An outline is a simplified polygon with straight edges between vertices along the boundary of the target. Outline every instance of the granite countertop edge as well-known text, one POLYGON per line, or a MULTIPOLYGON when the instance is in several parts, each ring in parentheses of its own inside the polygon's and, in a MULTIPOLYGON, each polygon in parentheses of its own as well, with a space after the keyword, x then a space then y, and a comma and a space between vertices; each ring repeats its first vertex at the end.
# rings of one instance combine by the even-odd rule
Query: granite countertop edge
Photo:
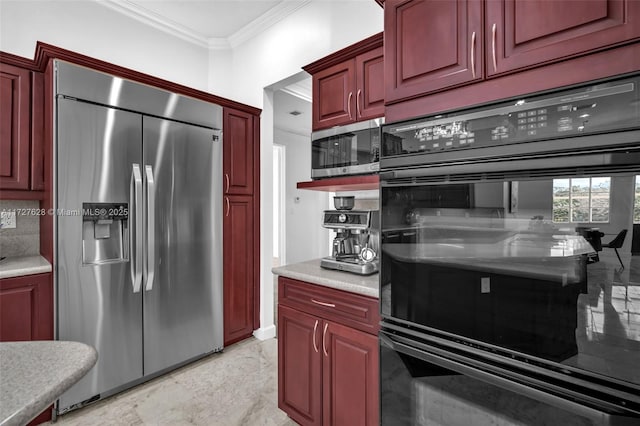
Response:
POLYGON ((2 392, 0 400, 0 406, 5 407, 10 406, 10 413, 5 412, 0 420, 0 426, 24 425, 37 416, 51 404, 63 393, 82 378, 95 364, 97 360, 97 352, 93 347, 77 342, 43 341, 32 342, 8 342, 0 344, 0 351, 3 355, 2 370, 6 368, 21 370, 27 369, 31 372, 27 374, 15 374, 7 378, 8 384, 3 377, 3 386, 12 389, 8 401, 6 393, 2 392), (37 372, 56 367, 55 376, 49 377, 45 384, 33 378, 37 372), (27 402, 16 403, 23 393, 29 396, 24 398, 27 402), (19 363, 26 358, 30 358, 27 366, 19 363), (62 367, 57 363, 63 358, 65 363, 62 367))
POLYGON ((323 286, 366 296, 379 299, 379 273, 363 276, 346 272, 326 269, 320 267, 320 259, 313 260, 290 264, 272 268, 272 273, 276 275, 299 280, 323 286))
POLYGON ((31 255, 29 256, 24 256, 8 257, 0 262, 0 279, 7 278, 12 278, 43 273, 47 273, 52 271, 52 266, 45 258, 40 255, 31 255))

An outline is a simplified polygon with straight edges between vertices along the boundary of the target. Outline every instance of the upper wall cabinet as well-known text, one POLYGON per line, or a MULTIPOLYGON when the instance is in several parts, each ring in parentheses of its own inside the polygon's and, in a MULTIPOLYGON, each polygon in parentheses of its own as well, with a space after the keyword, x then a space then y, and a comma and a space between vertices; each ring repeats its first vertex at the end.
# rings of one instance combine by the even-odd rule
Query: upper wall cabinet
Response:
POLYGON ((532 1, 492 0, 486 2, 486 29, 485 50, 487 54, 487 72, 489 76, 525 67, 533 66, 606 47, 640 37, 640 3, 636 0, 588 0, 558 1, 538 0, 532 1))
POLYGON ((383 37, 380 33, 308 65, 304 69, 312 75, 313 96, 312 115, 312 126, 314 130, 340 125, 382 116, 384 115, 384 80, 383 37))
POLYGON ((254 191, 254 170, 255 166, 254 161, 254 115, 242 111, 226 108, 225 107, 223 121, 223 152, 224 188, 225 194, 246 195, 252 195, 254 191))
POLYGON ((6 64, 0 62, 0 189, 29 190, 30 127, 31 117, 30 113, 31 71, 6 64))
POLYGON ((385 1, 385 31, 386 103, 402 99, 479 79, 483 77, 482 34, 482 3, 478 0, 443 1, 438 0, 385 1))
POLYGON ((385 98, 387 104, 514 71, 542 65, 616 45, 640 37, 640 2, 633 0, 577 0, 568 2, 541 0, 516 1, 512 0, 386 0, 385 5, 385 41, 386 85, 385 98))
POLYGON ((44 160, 43 156, 44 126, 43 110, 44 84, 43 74, 5 63, 0 63, 0 189, 11 192, 11 198, 19 199, 25 197, 30 198, 24 190, 39 191, 44 190, 44 160))

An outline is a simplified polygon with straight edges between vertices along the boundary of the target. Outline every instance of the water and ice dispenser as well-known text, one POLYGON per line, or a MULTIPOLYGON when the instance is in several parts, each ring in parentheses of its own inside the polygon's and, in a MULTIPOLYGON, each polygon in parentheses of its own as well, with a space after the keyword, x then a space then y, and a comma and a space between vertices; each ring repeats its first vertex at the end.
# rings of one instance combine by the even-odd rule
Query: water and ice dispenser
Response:
POLYGON ((82 218, 82 246, 83 264, 99 264, 119 262, 125 262, 129 260, 129 212, 127 203, 83 203, 82 218))

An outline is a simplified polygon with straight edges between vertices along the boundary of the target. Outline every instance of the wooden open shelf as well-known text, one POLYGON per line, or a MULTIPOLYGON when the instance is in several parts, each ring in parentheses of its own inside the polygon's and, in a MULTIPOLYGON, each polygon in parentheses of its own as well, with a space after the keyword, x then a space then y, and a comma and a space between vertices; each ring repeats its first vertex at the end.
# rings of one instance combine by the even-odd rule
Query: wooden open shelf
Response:
POLYGON ((379 176, 377 175, 350 176, 321 179, 313 181, 299 182, 297 184, 297 189, 304 189, 330 192, 347 191, 372 190, 377 190, 379 187, 379 176))

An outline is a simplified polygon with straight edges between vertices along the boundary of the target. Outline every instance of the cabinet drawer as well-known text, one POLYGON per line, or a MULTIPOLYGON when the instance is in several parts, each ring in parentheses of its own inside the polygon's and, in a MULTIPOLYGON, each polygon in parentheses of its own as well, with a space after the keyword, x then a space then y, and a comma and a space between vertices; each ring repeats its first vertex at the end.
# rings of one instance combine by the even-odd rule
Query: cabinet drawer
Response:
POLYGON ((337 322, 371 334, 377 334, 380 320, 379 307, 379 300, 373 298, 309 283, 279 276, 278 303, 307 312, 325 319, 337 322))

